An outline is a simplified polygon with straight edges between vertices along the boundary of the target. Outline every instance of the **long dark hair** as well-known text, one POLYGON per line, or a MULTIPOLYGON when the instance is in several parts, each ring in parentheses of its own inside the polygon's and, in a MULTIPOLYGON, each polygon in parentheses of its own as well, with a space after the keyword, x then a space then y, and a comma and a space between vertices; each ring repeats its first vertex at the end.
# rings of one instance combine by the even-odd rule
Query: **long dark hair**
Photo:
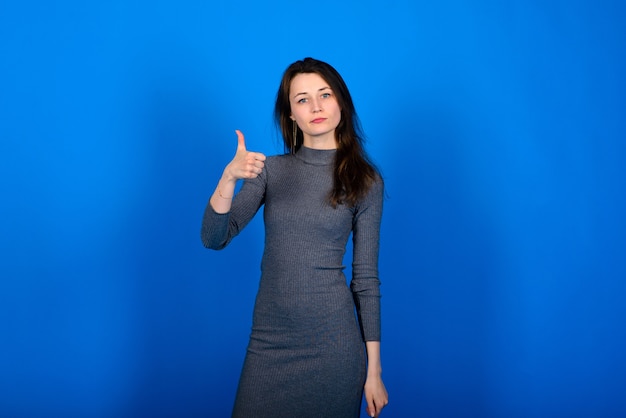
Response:
POLYGON ((277 93, 274 113, 275 121, 281 131, 286 150, 294 154, 303 144, 303 133, 298 129, 294 139, 293 122, 291 118, 291 107, 289 98, 291 82, 296 75, 304 73, 316 73, 327 82, 335 95, 341 111, 341 119, 335 131, 337 150, 334 171, 333 188, 329 197, 331 205, 335 207, 339 204, 356 205, 359 199, 365 196, 372 184, 380 178, 380 173, 368 156, 363 146, 364 138, 359 120, 350 94, 346 84, 340 74, 330 64, 311 58, 306 58, 293 63, 285 70, 277 93))

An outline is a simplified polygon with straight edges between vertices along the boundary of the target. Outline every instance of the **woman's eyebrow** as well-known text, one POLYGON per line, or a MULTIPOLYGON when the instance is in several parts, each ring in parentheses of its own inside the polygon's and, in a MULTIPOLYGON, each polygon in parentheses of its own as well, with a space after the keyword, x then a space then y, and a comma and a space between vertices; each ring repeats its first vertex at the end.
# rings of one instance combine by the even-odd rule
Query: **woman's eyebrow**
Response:
MULTIPOLYGON (((294 98, 300 95, 305 95, 309 93, 307 92, 302 92, 298 93, 293 96, 294 98)), ((326 89, 330 90, 330 87, 328 86, 326 86, 319 89, 318 88, 318 92, 321 91, 326 90, 326 89)))

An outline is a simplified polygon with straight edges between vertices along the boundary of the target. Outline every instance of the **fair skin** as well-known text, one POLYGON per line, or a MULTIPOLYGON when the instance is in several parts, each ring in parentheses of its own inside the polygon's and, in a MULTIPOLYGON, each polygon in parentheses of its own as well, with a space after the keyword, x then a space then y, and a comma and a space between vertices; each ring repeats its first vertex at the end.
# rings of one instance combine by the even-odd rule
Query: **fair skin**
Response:
POLYGON ((230 211, 237 181, 241 179, 249 179, 256 178, 262 171, 266 157, 261 153, 247 151, 243 133, 237 130, 238 144, 235 156, 231 162, 225 168, 214 193, 210 199, 210 203, 214 211, 221 214, 227 213, 230 211))
POLYGON ((367 375, 364 390, 364 394, 367 404, 366 410, 369 416, 374 417, 378 417, 382 410, 388 403, 388 394, 382 380, 382 374, 380 350, 380 341, 366 341, 367 363, 367 375))
MULTIPOLYGON (((291 117, 302 131, 304 140, 303 145, 308 148, 319 149, 337 149, 335 130, 341 119, 341 109, 330 87, 320 75, 313 73, 297 74, 293 79, 290 87, 291 117)), ((255 178, 262 172, 266 156, 260 153, 247 151, 244 136, 240 131, 236 131, 238 139, 237 151, 234 158, 226 167, 214 193, 209 202, 216 213, 226 213, 230 211, 236 184, 239 179, 248 179, 255 178)), ((382 380, 382 373, 379 341, 366 341, 367 361, 367 374, 364 389, 364 394, 367 404, 366 410, 369 416, 378 417, 382 409, 388 402, 388 395, 382 380)))
POLYGON ((337 149, 335 130, 341 119, 341 109, 332 90, 326 81, 319 75, 315 73, 303 73, 295 76, 291 82, 290 89, 291 119, 297 123, 299 129, 303 131, 304 147, 318 149, 337 149))

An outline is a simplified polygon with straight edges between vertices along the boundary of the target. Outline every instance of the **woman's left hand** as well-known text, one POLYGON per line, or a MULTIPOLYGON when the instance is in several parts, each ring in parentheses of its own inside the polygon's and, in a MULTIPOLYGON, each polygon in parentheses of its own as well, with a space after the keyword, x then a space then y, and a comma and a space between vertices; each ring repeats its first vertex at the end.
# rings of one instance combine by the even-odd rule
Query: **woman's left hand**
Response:
POLYGON ((368 376, 365 383, 364 389, 364 393, 367 404, 366 412, 371 417, 378 417, 382 410, 388 403, 388 395, 380 375, 375 376, 368 376))

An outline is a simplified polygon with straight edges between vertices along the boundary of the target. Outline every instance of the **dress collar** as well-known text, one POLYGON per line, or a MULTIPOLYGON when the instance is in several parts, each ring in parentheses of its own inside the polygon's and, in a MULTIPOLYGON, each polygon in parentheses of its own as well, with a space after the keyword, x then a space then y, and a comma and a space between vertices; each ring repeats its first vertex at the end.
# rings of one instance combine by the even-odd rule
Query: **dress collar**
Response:
POLYGON ((304 146, 301 146, 296 153, 295 157, 309 164, 316 165, 328 165, 333 163, 335 158, 336 153, 336 149, 323 149, 325 150, 308 148, 304 146))

